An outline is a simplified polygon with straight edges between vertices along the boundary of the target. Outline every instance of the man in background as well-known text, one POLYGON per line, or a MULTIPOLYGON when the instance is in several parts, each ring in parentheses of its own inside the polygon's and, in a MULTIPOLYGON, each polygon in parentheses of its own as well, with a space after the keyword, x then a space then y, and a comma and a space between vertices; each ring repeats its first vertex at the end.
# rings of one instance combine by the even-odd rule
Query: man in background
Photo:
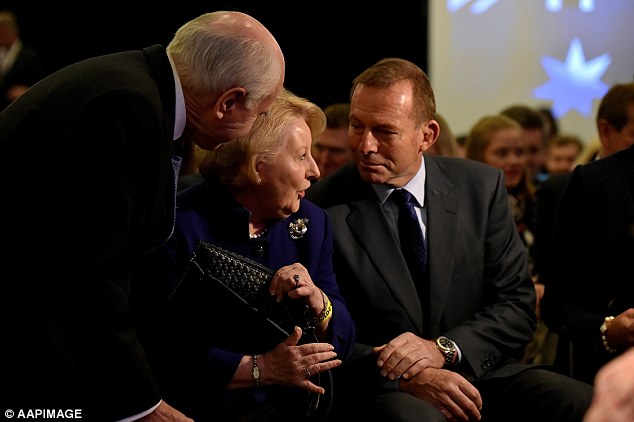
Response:
POLYGON ((13 12, 4 9, 0 14, 0 112, 29 88, 45 76, 46 72, 42 59, 37 51, 24 45, 21 40, 17 18, 13 12))
POLYGON ((548 176, 545 169, 546 147, 547 140, 544 120, 540 113, 535 109, 526 105, 520 104, 507 107, 500 112, 500 114, 507 116, 518 122, 522 128, 523 137, 526 145, 527 163, 529 170, 529 178, 532 185, 539 186, 548 176))
MULTIPOLYGON (((576 167, 569 179, 560 202, 553 227, 553 235, 550 249, 549 266, 542 273, 545 290, 542 302, 542 315, 549 328, 558 334, 562 347, 558 348, 562 358, 569 358, 568 366, 572 377, 592 384, 599 369, 634 345, 634 266, 631 261, 634 256, 634 141, 628 148, 601 159, 576 167)), ((634 119, 634 101, 630 109, 630 118, 634 119)))
MULTIPOLYGON (((538 187, 537 194, 537 206, 535 240, 536 282, 543 297, 545 291, 549 289, 548 283, 557 281, 552 274, 555 266, 560 266, 559 257, 559 252, 553 249, 552 238, 557 214, 562 196, 572 174, 569 172, 561 174, 553 174, 538 187)), ((625 149, 634 144, 634 82, 613 85, 601 100, 596 117, 596 125, 601 147, 597 156, 592 158, 593 161, 625 149)), ((552 314, 548 309, 544 318, 550 332, 557 336, 555 358, 554 365, 560 372, 577 377, 591 383, 597 368, 582 376, 578 371, 585 371, 584 366, 576 366, 569 334, 560 335, 562 326, 557 327, 560 323, 553 321, 552 314)), ((543 305, 547 307, 553 304, 549 304, 543 305)), ((595 261, 594 257, 591 262, 595 261)))
POLYGON ((320 170, 320 179, 323 179, 350 161, 353 155, 349 145, 349 139, 348 135, 350 103, 332 103, 323 110, 327 120, 327 125, 325 131, 317 138, 313 144, 312 151, 313 156, 320 170))

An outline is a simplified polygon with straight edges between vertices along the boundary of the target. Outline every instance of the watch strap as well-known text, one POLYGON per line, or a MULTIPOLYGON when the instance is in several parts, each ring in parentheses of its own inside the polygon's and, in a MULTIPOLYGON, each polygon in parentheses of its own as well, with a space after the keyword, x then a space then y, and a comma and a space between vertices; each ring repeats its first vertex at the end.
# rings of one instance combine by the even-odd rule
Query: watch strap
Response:
POLYGON ((251 375, 254 381, 255 381, 256 387, 260 387, 261 385, 260 378, 261 372, 259 367, 258 366, 258 355, 253 355, 251 356, 252 360, 252 365, 251 375))

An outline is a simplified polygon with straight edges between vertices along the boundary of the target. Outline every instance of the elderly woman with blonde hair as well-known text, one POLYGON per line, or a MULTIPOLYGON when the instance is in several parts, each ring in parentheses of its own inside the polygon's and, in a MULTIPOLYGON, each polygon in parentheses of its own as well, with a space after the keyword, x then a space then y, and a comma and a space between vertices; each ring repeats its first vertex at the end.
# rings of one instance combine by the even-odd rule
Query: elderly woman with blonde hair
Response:
POLYGON ((285 90, 276 100, 268 112, 259 116, 249 134, 203 155, 199 170, 205 180, 178 193, 175 232, 165 246, 148 258, 136 286, 140 305, 141 332, 158 372, 162 375, 165 397, 196 420, 239 420, 244 414, 259 420, 300 420, 305 414, 303 403, 306 393, 321 394, 328 393, 324 387, 314 383, 312 376, 335 368, 348 357, 355 340, 354 324, 338 288, 331 259, 333 244, 330 222, 325 211, 303 198, 312 180, 320 175, 311 153, 312 140, 325 128, 325 116, 318 106, 285 90), (254 333, 252 316, 240 309, 233 308, 215 297, 191 297, 190 302, 176 311, 170 309, 169 297, 180 279, 199 240, 212 243, 275 271, 268 292, 279 301, 299 302, 304 306, 315 328, 317 342, 302 342, 302 328, 297 328, 286 338, 274 344, 264 331, 254 333), (164 293, 160 310, 148 300, 149 285, 156 286, 157 279, 162 281, 164 293), (155 323, 158 316, 168 329, 153 333, 148 327, 155 323), (191 314, 192 310, 201 317, 197 320, 181 320, 181 313, 191 314))

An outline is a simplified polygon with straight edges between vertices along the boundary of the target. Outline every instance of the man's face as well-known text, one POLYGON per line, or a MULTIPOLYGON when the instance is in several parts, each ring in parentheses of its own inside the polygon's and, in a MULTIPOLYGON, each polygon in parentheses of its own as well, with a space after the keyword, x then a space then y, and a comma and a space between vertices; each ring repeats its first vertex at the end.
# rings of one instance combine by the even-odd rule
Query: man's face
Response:
POLYGON ((577 159, 581 151, 577 145, 570 143, 572 144, 558 145, 552 145, 548 148, 545 166, 548 173, 552 175, 571 172, 574 168, 577 159))
POLYGON ((437 123, 434 119, 424 123, 417 128, 416 123, 412 118, 412 89, 410 81, 402 80, 387 88, 379 88, 360 85, 356 87, 351 100, 350 127, 350 141, 361 176, 364 181, 377 184, 386 184, 397 187, 402 187, 416 174, 420 166, 422 153, 434 143, 439 132, 437 123))
POLYGON ((327 176, 350 161, 354 156, 349 144, 348 127, 342 127, 340 128, 326 128, 322 134, 317 138, 313 145, 312 150, 314 158, 319 168, 322 178, 327 176))
POLYGON ((523 137, 525 142, 527 154, 527 164, 529 173, 532 177, 537 174, 543 169, 545 162, 544 135, 545 136, 543 129, 523 129, 523 137))
POLYGON ((246 90, 240 87, 232 88, 216 98, 209 95, 197 95, 184 90, 187 120, 184 134, 202 149, 213 150, 221 144, 246 135, 250 131, 258 116, 267 112, 271 107, 275 99, 283 89, 284 74, 283 72, 273 91, 256 105, 247 108, 246 90))
POLYGON ((281 91, 281 87, 255 107, 247 108, 242 97, 226 102, 216 100, 212 98, 198 98, 191 96, 187 97, 187 118, 186 133, 195 143, 203 149, 214 149, 221 144, 244 136, 250 131, 258 116, 267 112, 270 108, 275 98, 281 91))

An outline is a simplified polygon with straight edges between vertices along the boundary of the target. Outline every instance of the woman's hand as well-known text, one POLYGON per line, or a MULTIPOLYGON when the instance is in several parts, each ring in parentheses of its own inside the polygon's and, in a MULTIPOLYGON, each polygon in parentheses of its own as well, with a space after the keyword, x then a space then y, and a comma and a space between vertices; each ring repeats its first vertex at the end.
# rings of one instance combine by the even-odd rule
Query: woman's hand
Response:
POLYGON ((282 267, 276 272, 271 282, 270 289, 270 294, 276 297, 276 301, 280 302, 286 297, 293 299, 303 299, 305 304, 308 306, 314 316, 320 315, 324 308, 326 300, 322 292, 313 282, 306 268, 301 263, 294 263, 294 264, 282 267))
POLYGON ((260 381, 263 385, 272 384, 292 386, 302 388, 320 394, 324 394, 326 390, 310 381, 310 376, 335 368, 341 364, 341 360, 335 359, 337 355, 332 345, 327 343, 313 343, 297 345, 302 335, 301 327, 295 327, 294 332, 283 342, 277 345, 274 349, 259 357, 258 361, 261 372, 260 381))
POLYGON ((610 347, 619 350, 625 350, 631 347, 634 347, 634 308, 629 308, 617 316, 609 323, 607 332, 605 333, 610 347))

